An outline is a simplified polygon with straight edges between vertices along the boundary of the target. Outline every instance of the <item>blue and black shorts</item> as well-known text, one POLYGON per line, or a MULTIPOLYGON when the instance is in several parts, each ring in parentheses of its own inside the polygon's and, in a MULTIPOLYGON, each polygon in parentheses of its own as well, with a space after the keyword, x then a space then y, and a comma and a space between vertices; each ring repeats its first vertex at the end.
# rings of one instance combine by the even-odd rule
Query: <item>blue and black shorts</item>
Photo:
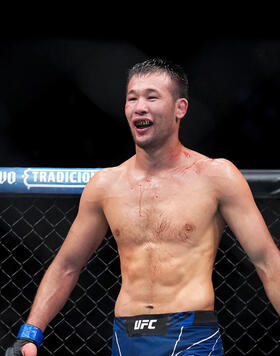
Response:
POLYGON ((220 331, 218 326, 216 313, 213 311, 191 311, 181 313, 146 315, 139 315, 131 317, 116 317, 114 321, 113 333, 112 356, 192 356, 200 356, 204 355, 213 356, 219 356, 223 355, 223 349, 220 331))

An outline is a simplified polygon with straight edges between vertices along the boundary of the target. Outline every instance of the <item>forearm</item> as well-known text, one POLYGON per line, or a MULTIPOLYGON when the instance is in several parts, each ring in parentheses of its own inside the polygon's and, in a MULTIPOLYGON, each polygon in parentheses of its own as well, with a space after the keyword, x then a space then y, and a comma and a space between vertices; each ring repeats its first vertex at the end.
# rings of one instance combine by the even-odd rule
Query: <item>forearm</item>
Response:
POLYGON ((277 283, 274 282, 276 281, 270 280, 264 281, 263 279, 263 284, 266 294, 270 301, 272 305, 278 314, 279 316, 280 314, 280 299, 279 282, 277 283))
POLYGON ((277 313, 280 315, 280 254, 277 250, 276 253, 271 253, 267 263, 263 267, 256 266, 256 269, 261 280, 263 284, 266 294, 277 313))
POLYGON ((62 308, 66 302, 71 292, 76 284, 79 277, 80 271, 74 271, 62 266, 54 261, 47 270, 40 284, 28 318, 26 323, 33 325, 44 331, 49 323, 57 314, 62 308))

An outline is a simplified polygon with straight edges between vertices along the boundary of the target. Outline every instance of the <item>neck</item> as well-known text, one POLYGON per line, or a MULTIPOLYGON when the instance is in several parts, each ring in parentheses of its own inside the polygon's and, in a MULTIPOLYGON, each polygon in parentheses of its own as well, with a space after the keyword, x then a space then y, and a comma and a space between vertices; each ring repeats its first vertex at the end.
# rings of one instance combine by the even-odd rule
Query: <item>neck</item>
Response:
POLYGON ((137 168, 146 171, 147 173, 151 173, 160 170, 167 169, 171 169, 175 167, 179 160, 182 152, 184 148, 178 139, 174 142, 170 142, 156 148, 142 148, 136 145, 136 153, 135 164, 137 168))

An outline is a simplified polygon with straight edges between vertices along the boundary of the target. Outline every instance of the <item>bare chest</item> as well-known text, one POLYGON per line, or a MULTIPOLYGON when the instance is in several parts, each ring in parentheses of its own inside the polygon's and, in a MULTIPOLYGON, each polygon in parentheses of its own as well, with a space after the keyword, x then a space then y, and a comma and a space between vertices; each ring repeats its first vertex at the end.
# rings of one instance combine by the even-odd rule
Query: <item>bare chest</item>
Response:
POLYGON ((193 182, 185 183, 180 180, 159 181, 151 179, 147 179, 133 184, 126 184, 118 188, 114 188, 104 203, 104 211, 112 232, 118 243, 135 244, 140 244, 148 242, 189 241, 195 237, 201 235, 214 218, 217 206, 214 194, 209 187, 202 182, 193 182))

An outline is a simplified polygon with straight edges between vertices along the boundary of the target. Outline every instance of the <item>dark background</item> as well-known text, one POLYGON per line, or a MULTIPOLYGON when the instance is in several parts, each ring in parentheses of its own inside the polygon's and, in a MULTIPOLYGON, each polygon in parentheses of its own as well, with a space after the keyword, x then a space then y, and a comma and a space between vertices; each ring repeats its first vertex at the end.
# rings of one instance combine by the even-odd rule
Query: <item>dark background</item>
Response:
MULTIPOLYGON (((124 114, 125 85, 127 69, 136 62, 155 56, 163 57, 181 64, 188 74, 190 86, 189 110, 181 128, 181 140, 184 145, 211 157, 223 157, 229 159, 241 169, 279 169, 278 147, 280 103, 280 39, 276 23, 270 21, 270 27, 257 20, 253 27, 235 18, 231 26, 225 27, 229 19, 224 17, 223 26, 201 19, 199 29, 195 22, 188 26, 179 21, 179 28, 165 22, 151 23, 144 15, 132 20, 130 15, 124 26, 119 26, 122 21, 96 23, 85 18, 85 26, 77 25, 73 18, 65 24, 66 12, 60 22, 50 18, 42 24, 40 16, 28 26, 30 19, 10 21, 0 36, 0 166, 101 167, 117 165, 134 154, 134 147, 124 114)), ((95 12, 95 21, 99 18, 95 12)))
MULTIPOLYGON (((69 4, 58 14, 54 8, 46 14, 49 4, 41 3, 42 9, 33 8, 29 15, 13 2, 14 10, 7 15, 2 6, 0 13, 0 166, 103 167, 119 164, 135 152, 123 111, 127 68, 140 60, 155 56, 165 57, 181 64, 188 74, 190 83, 190 108, 182 127, 181 140, 187 146, 211 157, 224 157, 230 159, 240 168, 279 169, 279 95, 280 45, 278 9, 266 3, 261 4, 259 17, 257 19, 251 6, 249 13, 244 13, 244 7, 229 2, 215 16, 199 1, 200 11, 195 16, 187 10, 169 3, 168 18, 150 15, 150 3, 127 3, 125 19, 106 2, 110 16, 101 17, 97 10, 85 8, 82 15, 73 15, 77 9, 73 7, 69 17, 69 4), (139 15, 139 7, 146 10, 144 15, 139 15), (233 14, 233 7, 239 15, 233 14)), ((221 258, 218 292, 224 299, 218 300, 221 306, 225 300, 226 307, 220 309, 222 323, 229 326, 224 335, 224 343, 228 350, 237 342, 237 349, 255 355, 256 347, 279 354, 277 347, 278 324, 265 305, 261 289, 254 284, 246 261, 226 247, 228 259, 221 258), (236 273, 228 274, 237 261, 245 266, 237 279, 236 273), (242 283, 243 276, 251 278, 247 286, 242 283), (223 275, 230 281, 231 285, 224 285, 223 275), (239 293, 246 295, 246 300, 239 299, 239 293), (237 299, 233 290, 238 292, 237 299)), ((10 233, 2 236, 2 304, 2 325, 5 338, 2 347, 12 343, 21 323, 20 316, 26 313, 31 301, 26 301, 22 291, 11 301, 10 296, 15 294, 15 278, 19 279, 19 286, 32 300, 36 286, 25 287, 22 283, 40 279, 38 271, 33 270, 43 258, 36 256, 35 265, 28 262, 30 278, 22 277, 23 269, 15 276, 15 270, 19 265, 15 257, 24 263, 31 252, 42 254, 41 249, 34 246, 26 252, 26 246, 18 242, 17 230, 27 229, 27 242, 40 245, 39 236, 52 246, 47 251, 48 257, 54 245, 53 235, 46 239, 50 216, 36 218, 39 212, 51 214, 60 234, 64 236, 57 221, 57 207, 50 202, 51 209, 42 207, 48 200, 38 199, 39 208, 27 209, 28 201, 24 198, 16 209, 7 209, 7 203, 2 199, 4 226, 10 233), (24 219, 14 220, 21 211, 29 214, 24 219), (33 230, 31 220, 37 226, 33 230), (16 234, 13 240, 10 234, 16 234)), ((274 236, 278 233, 279 201, 273 198, 265 209, 265 217, 274 236)), ((98 337, 93 332, 89 340, 90 328, 86 325, 79 325, 77 332, 85 332, 86 346, 98 345, 98 337)), ((65 336, 65 325, 57 318, 54 323, 58 337, 65 336)), ((56 333, 49 338, 50 347, 61 347, 61 341, 55 342, 56 333)), ((106 313, 110 304, 104 297, 104 302, 99 299, 98 306, 104 306, 106 313)), ((106 325, 100 334, 103 338, 111 330, 106 325)), ((73 333, 73 347, 79 347, 75 333, 73 333)), ((92 302, 85 298, 86 314, 92 302)), ((107 288, 108 278, 106 274, 104 284, 107 288)), ((92 320, 99 322, 94 313, 92 320)), ((68 312, 72 324, 74 317, 68 312)), ((83 347, 80 354, 86 353, 83 347)), ((231 354, 236 355, 235 347, 231 354)))

